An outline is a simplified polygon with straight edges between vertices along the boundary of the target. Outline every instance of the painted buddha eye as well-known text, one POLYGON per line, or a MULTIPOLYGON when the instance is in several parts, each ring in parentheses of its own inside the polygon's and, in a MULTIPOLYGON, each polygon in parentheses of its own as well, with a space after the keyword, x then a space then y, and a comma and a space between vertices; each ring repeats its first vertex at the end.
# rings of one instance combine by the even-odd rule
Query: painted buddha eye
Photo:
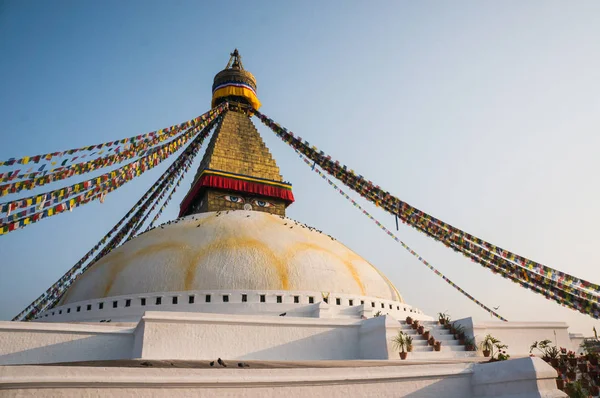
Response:
POLYGON ((243 203, 245 202, 243 198, 238 196, 230 195, 224 195, 223 198, 228 201, 235 203, 243 203))
POLYGON ((273 206, 273 204, 269 202, 261 200, 254 200, 253 202, 256 206, 266 208, 273 206))

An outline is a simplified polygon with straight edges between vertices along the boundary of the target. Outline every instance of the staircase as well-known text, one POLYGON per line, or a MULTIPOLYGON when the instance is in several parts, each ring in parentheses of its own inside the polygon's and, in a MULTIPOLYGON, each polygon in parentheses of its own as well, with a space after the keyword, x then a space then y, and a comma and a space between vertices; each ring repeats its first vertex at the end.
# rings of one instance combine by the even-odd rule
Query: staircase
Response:
POLYGON ((404 321, 398 321, 401 325, 401 330, 406 334, 410 335, 413 339, 413 351, 408 354, 407 360, 430 360, 460 358, 473 357, 478 356, 476 351, 466 351, 465 346, 459 344, 459 340, 455 340, 453 335, 446 329, 436 321, 420 321, 420 324, 424 326, 436 340, 442 342, 441 351, 435 351, 433 346, 428 345, 428 342, 414 329, 404 321))

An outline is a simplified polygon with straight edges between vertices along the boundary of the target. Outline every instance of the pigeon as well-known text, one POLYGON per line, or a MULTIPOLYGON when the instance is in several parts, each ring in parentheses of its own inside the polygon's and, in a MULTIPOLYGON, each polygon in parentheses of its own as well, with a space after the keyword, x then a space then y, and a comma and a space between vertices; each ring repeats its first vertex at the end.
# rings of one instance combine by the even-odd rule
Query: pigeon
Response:
POLYGON ((212 361, 209 363, 211 367, 213 367, 215 363, 215 361, 212 361))
POLYGON ((218 361, 218 364, 224 367, 228 367, 227 366, 221 359, 222 358, 218 358, 217 363, 218 361))
POLYGON ((496 307, 493 307, 494 310, 498 310, 500 306, 496 307))
POLYGON ((246 363, 240 362, 239 364, 238 362, 238 367, 248 367, 250 366, 246 363))
POLYGON ((286 316, 287 312, 283 312, 285 313, 279 314, 279 316, 286 316))

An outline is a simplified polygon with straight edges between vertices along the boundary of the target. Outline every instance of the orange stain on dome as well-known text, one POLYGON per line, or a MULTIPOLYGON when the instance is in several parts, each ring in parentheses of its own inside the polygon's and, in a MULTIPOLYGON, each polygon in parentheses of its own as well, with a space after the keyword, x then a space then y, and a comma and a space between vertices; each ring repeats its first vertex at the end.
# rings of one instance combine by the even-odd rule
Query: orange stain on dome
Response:
POLYGON ((345 265, 347 269, 350 273, 355 282, 360 289, 362 295, 366 295, 364 285, 357 271, 352 262, 345 259, 339 255, 335 253, 316 244, 307 242, 301 242, 291 245, 293 246, 286 251, 285 259, 292 259, 297 253, 302 251, 311 250, 323 252, 328 254, 337 259, 345 265))
POLYGON ((278 275, 282 290, 289 290, 289 282, 288 271, 285 263, 264 243, 253 238, 243 237, 230 237, 212 243, 196 252, 188 259, 188 263, 186 273, 184 280, 184 286, 185 290, 190 290, 194 281, 196 276, 197 264, 205 257, 213 253, 218 253, 227 250, 249 249, 257 251, 269 258, 271 264, 275 266, 278 275))

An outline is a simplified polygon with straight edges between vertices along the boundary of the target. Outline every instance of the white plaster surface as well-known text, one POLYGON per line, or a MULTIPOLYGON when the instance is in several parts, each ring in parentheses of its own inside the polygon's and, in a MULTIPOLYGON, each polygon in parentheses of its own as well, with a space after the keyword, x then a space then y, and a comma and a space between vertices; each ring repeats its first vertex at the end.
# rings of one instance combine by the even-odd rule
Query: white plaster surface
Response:
POLYGON ((418 309, 402 302, 366 296, 361 296, 332 292, 327 297, 327 303, 321 291, 282 291, 216 290, 193 290, 195 291, 161 292, 110 297, 65 304, 53 308, 39 314, 35 321, 46 322, 97 322, 109 320, 123 322, 138 322, 146 311, 190 312, 259 315, 278 315, 284 312, 294 317, 339 318, 361 319, 361 316, 372 317, 377 313, 393 315, 398 318, 405 318, 408 314, 415 319, 428 320, 433 319, 418 309))
POLYGON ((387 300, 402 301, 401 296, 389 280, 367 261, 336 240, 292 220, 261 212, 240 210, 217 213, 205 213, 187 216, 143 234, 117 248, 94 265, 73 284, 60 304, 131 294, 195 290, 279 290, 332 292, 376 297, 387 300))
POLYGON ((185 314, 154 312, 147 312, 136 329, 136 340, 135 347, 142 352, 134 352, 134 357, 148 359, 204 359, 211 360, 218 358, 276 360, 322 360, 359 359, 359 332, 361 320, 296 318, 288 317, 270 317, 212 314, 185 314))
POLYGON ((0 367, 0 389, 3 397, 29 397, 52 396, 71 397, 90 396, 149 397, 302 397, 437 397, 462 398, 491 396, 529 398, 567 396, 545 382, 550 376, 543 364, 539 364, 529 358, 524 358, 501 363, 480 365, 465 363, 361 367, 360 362, 353 367, 264 369, 233 369, 229 368, 191 369, 114 368, 38 366, 0 367))
MULTIPOLYGON (((536 341, 547 339, 559 347, 564 347, 568 349, 578 350, 579 340, 572 341, 568 329, 568 324, 561 322, 487 322, 475 321, 471 318, 466 318, 456 321, 466 328, 468 334, 475 337, 476 343, 479 344, 487 334, 490 334, 508 345, 507 353, 513 356, 528 356, 530 353, 530 346, 536 341)), ((535 356, 540 352, 534 351, 535 356)))
POLYGON ((133 343, 133 327, 119 327, 104 325, 62 324, 54 324, 34 322, 12 322, 0 321, 0 365, 11 364, 33 364, 90 360, 119 359, 131 358, 133 343))

